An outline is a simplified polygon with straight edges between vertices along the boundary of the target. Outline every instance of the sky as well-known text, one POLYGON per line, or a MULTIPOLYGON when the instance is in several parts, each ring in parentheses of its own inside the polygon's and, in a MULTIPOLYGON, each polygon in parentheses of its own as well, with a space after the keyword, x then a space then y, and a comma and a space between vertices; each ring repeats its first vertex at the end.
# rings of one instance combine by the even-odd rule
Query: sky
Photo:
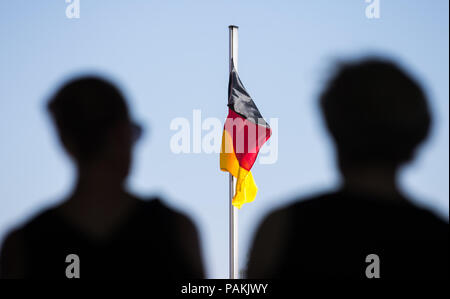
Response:
POLYGON ((80 0, 80 18, 67 18, 65 0, 29 1, 0 1, 0 240, 12 228, 44 208, 56 203, 69 193, 74 181, 74 168, 59 144, 45 108, 48 98, 65 80, 80 74, 99 74, 118 84, 129 101, 133 117, 145 127, 144 136, 135 149, 133 168, 128 183, 130 189, 142 197, 161 196, 167 205, 190 216, 199 231, 207 276, 211 278, 227 278, 228 271, 228 175, 219 170, 219 155, 214 153, 174 154, 170 148, 170 140, 176 131, 170 129, 170 122, 178 116, 192 121, 193 110, 200 110, 202 120, 210 117, 225 119, 227 112, 228 56, 228 24, 239 25, 239 71, 241 79, 266 119, 278 118, 278 158, 274 164, 255 163, 252 171, 259 190, 256 200, 239 210, 239 266, 244 269, 254 232, 262 219, 271 210, 308 195, 334 189, 339 183, 333 150, 318 109, 317 98, 329 71, 337 59, 349 59, 374 54, 394 59, 421 83, 429 99, 434 120, 429 140, 419 149, 415 161, 401 170, 400 185, 416 204, 428 208, 448 222, 449 204, 449 2, 445 0, 380 0, 380 17, 368 19, 365 12, 368 5, 364 0, 264 1, 144 1, 80 0))

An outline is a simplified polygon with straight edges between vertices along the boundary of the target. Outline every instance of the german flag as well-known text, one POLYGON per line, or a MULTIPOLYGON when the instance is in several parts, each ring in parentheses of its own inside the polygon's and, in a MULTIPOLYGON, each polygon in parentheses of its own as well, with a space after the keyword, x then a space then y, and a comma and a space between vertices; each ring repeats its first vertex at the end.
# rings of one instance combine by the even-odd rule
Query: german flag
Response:
POLYGON ((260 149, 269 138, 271 134, 270 126, 266 123, 252 99, 245 89, 235 69, 233 61, 229 79, 228 96, 228 104, 229 112, 224 127, 220 157, 220 170, 228 172, 237 179, 236 184, 236 191, 232 203, 235 206, 239 208, 245 203, 252 202, 256 196, 257 188, 252 175, 251 170, 260 149))

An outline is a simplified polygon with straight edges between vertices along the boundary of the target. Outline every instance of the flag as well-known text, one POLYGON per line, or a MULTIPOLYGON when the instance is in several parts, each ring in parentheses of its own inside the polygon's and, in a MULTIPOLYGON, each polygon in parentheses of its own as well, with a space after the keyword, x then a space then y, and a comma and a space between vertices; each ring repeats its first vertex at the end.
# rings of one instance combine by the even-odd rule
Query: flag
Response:
POLYGON ((233 61, 229 79, 228 96, 228 115, 224 127, 220 157, 220 170, 228 172, 237 179, 236 184, 236 189, 232 204, 239 208, 245 203, 252 202, 257 194, 257 187, 252 176, 251 169, 263 144, 268 140, 271 134, 270 126, 266 123, 252 99, 245 89, 235 69, 233 61))

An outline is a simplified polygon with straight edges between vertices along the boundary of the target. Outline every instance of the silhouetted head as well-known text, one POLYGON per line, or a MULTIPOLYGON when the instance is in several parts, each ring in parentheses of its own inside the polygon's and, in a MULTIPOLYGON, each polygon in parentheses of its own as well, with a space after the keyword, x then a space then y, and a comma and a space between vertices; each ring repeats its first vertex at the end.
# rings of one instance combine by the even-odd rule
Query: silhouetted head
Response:
POLYGON ((126 102, 120 91, 111 83, 103 79, 95 77, 81 77, 70 81, 62 86, 50 100, 47 105, 56 126, 62 143, 67 151, 75 160, 79 167, 91 166, 104 168, 114 174, 125 178, 128 173, 131 160, 131 151, 133 143, 140 132, 139 127, 131 122, 126 102))
POLYGON ((426 137, 429 130, 431 118, 426 98, 422 89, 412 78, 392 62, 375 58, 367 58, 363 60, 344 63, 340 64, 335 74, 331 77, 320 98, 320 104, 327 127, 335 142, 338 154, 341 169, 346 167, 359 166, 383 165, 396 168, 403 163, 411 159, 416 148, 426 137))

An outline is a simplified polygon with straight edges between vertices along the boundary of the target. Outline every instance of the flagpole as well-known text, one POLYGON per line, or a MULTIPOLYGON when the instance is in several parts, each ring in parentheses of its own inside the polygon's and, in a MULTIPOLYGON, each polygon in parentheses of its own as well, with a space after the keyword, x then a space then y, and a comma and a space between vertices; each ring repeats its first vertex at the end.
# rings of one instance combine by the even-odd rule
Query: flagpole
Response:
MULTIPOLYGON (((238 279, 238 213, 238 209, 232 205, 232 200, 234 196, 235 190, 235 180, 233 176, 229 173, 229 279, 238 279)), ((229 68, 231 73, 232 66, 232 62, 234 62, 234 66, 237 71, 238 59, 238 26, 230 25, 229 28, 229 68)))

